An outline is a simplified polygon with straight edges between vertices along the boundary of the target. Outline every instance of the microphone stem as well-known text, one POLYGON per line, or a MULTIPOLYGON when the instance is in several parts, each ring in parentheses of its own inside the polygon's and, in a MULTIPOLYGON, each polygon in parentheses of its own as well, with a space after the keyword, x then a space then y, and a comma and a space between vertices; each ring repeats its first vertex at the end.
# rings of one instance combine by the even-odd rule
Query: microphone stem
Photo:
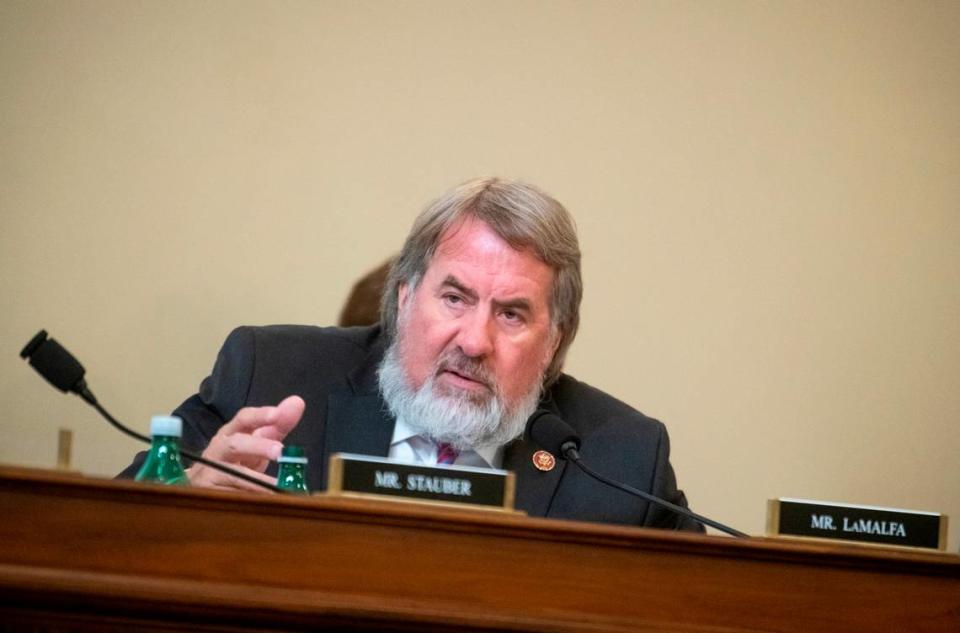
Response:
MULTIPOLYGON (((181 447, 180 452, 184 457, 211 467, 248 482, 278 493, 287 494, 288 492, 272 484, 260 480, 254 477, 198 455, 181 447)), ((75 392, 85 401, 93 407, 114 427, 129 436, 150 444, 153 440, 128 428, 117 420, 100 405, 92 393, 84 384, 83 385, 75 392)))
POLYGON ((92 406, 113 426, 118 430, 135 439, 148 443, 152 442, 151 438, 136 432, 126 427, 117 420, 98 403, 90 391, 86 389, 79 395, 92 406), (91 396, 88 399, 87 395, 91 396))
POLYGON ((678 514, 690 517, 703 524, 735 537, 748 537, 747 534, 696 513, 688 509, 666 501, 655 496, 625 484, 610 479, 594 471, 581 461, 578 451, 574 447, 565 451, 566 457, 588 475, 606 484, 633 495, 638 496, 648 501, 665 507, 678 514))

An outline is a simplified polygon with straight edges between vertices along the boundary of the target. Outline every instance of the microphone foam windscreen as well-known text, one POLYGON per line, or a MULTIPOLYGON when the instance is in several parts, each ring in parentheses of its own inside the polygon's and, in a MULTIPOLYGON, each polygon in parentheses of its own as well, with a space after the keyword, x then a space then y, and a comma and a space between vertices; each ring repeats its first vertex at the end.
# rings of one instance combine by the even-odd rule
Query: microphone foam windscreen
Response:
POLYGON ((69 352, 53 339, 47 339, 35 349, 30 357, 30 364, 46 379, 57 388, 65 392, 69 391, 81 381, 85 373, 85 369, 69 352))
POLYGON ((527 437, 535 444, 557 456, 564 456, 561 447, 569 442, 573 442, 579 450, 580 437, 572 427, 558 416, 548 411, 538 410, 531 417, 527 424, 526 433, 527 437))

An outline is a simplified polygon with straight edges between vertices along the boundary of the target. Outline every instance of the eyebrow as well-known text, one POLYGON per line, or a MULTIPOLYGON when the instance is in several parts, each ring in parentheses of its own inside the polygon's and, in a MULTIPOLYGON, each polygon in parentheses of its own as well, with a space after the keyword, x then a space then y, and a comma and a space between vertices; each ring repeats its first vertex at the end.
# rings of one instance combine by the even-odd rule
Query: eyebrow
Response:
MULTIPOLYGON (((504 308, 531 313, 531 303, 528 298, 520 297, 503 301, 493 300, 492 304, 498 308, 504 308)), ((441 287, 448 286, 453 288, 464 295, 472 301, 477 301, 479 297, 473 289, 469 288, 453 275, 448 275, 439 286, 441 287)))
POLYGON ((477 301, 479 297, 475 291, 467 287, 454 276, 449 274, 440 285, 441 288, 445 286, 451 287, 463 294, 473 301, 477 301))

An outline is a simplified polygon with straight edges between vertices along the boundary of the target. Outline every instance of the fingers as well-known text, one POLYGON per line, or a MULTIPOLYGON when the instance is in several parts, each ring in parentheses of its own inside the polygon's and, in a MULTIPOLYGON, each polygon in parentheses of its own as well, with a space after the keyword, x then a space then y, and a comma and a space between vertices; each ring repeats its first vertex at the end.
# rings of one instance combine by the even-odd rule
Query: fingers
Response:
MULTIPOLYGON (((224 490, 243 491, 265 493, 271 493, 268 489, 256 485, 250 482, 234 477, 203 464, 198 463, 185 470, 192 486, 211 488, 224 490)), ((250 476, 275 485, 276 479, 255 470, 236 464, 229 464, 230 467, 250 476)))
MULTIPOLYGON (((204 458, 240 469, 266 482, 272 483, 274 479, 263 474, 269 463, 280 458, 283 446, 282 441, 301 419, 305 408, 304 400, 298 396, 290 396, 276 406, 248 407, 239 410, 232 420, 220 428, 202 453, 204 458)), ((192 485, 227 489, 264 491, 260 487, 198 463, 187 470, 192 485)))
POLYGON ((302 416, 305 406, 304 401, 298 396, 293 395, 286 398, 276 406, 248 407, 241 409, 229 423, 222 428, 229 433, 253 433, 260 430, 260 435, 265 435, 277 440, 282 440, 296 425, 302 416))
POLYGON ((222 430, 228 433, 252 433, 259 428, 273 424, 274 420, 278 417, 278 407, 274 406, 265 406, 261 407, 245 407, 239 410, 232 420, 222 427, 222 430))
MULTIPOLYGON (((213 451, 214 455, 210 458, 229 463, 241 463, 253 467, 251 462, 268 461, 276 461, 281 455, 283 444, 279 441, 243 433, 233 433, 233 434, 215 437, 217 441, 213 451)), ((211 442, 212 447, 215 442, 211 442)), ((204 456, 208 457, 205 452, 204 456)))
POLYGON ((272 423, 266 426, 262 426, 254 431, 254 435, 280 441, 284 439, 287 435, 299 422, 305 409, 305 402, 298 396, 294 395, 286 398, 276 406, 272 423))

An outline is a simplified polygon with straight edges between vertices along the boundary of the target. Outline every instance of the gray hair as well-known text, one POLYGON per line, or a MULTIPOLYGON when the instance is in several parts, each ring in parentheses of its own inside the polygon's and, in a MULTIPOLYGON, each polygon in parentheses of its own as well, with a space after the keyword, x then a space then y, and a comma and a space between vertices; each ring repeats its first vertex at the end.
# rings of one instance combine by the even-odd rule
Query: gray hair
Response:
POLYGON ((573 219, 560 203, 534 186, 519 182, 489 177, 471 180, 458 186, 430 204, 416 219, 397 260, 390 271, 381 303, 381 322, 391 340, 396 333, 399 305, 398 289, 402 283, 414 290, 426 271, 441 239, 447 230, 466 217, 472 217, 485 223, 500 237, 516 250, 531 249, 539 259, 551 267, 555 273, 550 299, 550 314, 552 326, 560 335, 559 346, 545 373, 544 386, 548 386, 558 378, 568 349, 576 334, 579 323, 579 308, 582 296, 581 257, 573 219))

